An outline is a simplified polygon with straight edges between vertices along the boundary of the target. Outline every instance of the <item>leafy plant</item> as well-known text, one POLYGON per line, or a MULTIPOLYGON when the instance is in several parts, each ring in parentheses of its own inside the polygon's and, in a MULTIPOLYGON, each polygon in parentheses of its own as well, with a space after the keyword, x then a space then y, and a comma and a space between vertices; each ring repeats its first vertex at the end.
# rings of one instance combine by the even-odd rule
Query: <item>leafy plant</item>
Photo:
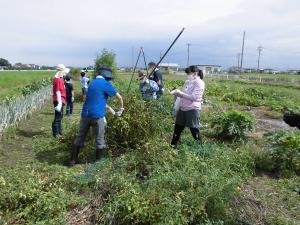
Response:
POLYGON ((104 48, 99 55, 98 54, 95 60, 95 69, 98 70, 100 66, 107 65, 112 69, 113 74, 116 74, 116 67, 115 56, 116 56, 114 52, 112 51, 110 51, 104 48))
POLYGON ((73 175, 68 171, 59 166, 49 166, 45 164, 36 164, 34 165, 29 165, 26 167, 17 167, 10 169, 0 170, 0 187, 1 191, 0 200, 0 211, 4 212, 3 220, 4 224, 10 224, 15 220, 14 224, 66 224, 65 217, 66 213, 72 208, 84 203, 84 199, 79 197, 76 195, 77 191, 74 185, 73 175))
POLYGON ((229 110, 231 111, 224 112, 223 114, 219 114, 213 117, 212 122, 212 127, 215 128, 217 135, 221 137, 221 138, 230 139, 241 139, 245 138, 245 133, 252 130, 254 128, 255 120, 249 113, 233 110, 229 110))
POLYGON ((271 150, 267 151, 263 157, 262 163, 268 164, 263 167, 269 170, 274 171, 280 171, 287 174, 291 172, 300 175, 300 131, 295 131, 293 132, 276 132, 269 135, 268 139, 270 143, 271 150))
POLYGON ((25 96, 33 93, 34 92, 35 92, 41 89, 42 88, 46 87, 50 85, 52 81, 52 79, 41 79, 43 80, 34 81, 31 83, 25 86, 21 89, 23 95, 25 96))
POLYGON ((124 113, 121 117, 117 117, 109 115, 107 117, 108 123, 107 136, 108 144, 115 149, 126 149, 124 148, 134 149, 144 144, 155 137, 159 135, 160 120, 161 116, 159 116, 159 109, 156 101, 149 102, 145 102, 140 98, 133 95, 128 95, 125 100, 124 105, 125 110, 124 113))

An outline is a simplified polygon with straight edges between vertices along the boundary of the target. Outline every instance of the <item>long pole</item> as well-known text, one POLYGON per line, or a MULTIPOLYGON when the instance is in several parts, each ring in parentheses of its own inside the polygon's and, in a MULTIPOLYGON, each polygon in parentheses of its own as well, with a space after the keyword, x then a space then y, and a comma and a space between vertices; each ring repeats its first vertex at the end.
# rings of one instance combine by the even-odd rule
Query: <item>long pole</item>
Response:
POLYGON ((139 52, 137 60, 135 65, 133 71, 129 85, 127 90, 127 94, 129 92, 130 88, 133 78, 133 77, 135 73, 136 68, 139 61, 140 56, 142 51, 142 47, 139 52))
POLYGON ((144 50, 142 47, 141 49, 144 61, 146 73, 147 73, 147 77, 148 77, 148 73, 147 64, 145 56, 144 50))
POLYGON ((153 74, 155 70, 167 54, 172 47, 176 42, 179 37, 180 37, 183 32, 185 28, 182 28, 182 29, 175 39, 174 40, 170 46, 164 54, 159 61, 152 70, 148 76, 149 77, 153 74))
POLYGON ((242 49, 241 58, 240 73, 242 73, 243 63, 244 49, 245 34, 245 32, 244 30, 243 36, 242 49))

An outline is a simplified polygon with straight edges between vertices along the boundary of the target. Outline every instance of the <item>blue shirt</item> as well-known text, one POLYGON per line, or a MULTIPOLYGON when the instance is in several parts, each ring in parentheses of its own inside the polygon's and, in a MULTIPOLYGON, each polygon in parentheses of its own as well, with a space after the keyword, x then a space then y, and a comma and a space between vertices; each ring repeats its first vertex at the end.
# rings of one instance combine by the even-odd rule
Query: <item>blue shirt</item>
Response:
POLYGON ((111 97, 116 95, 117 91, 113 86, 113 85, 104 79, 103 78, 99 78, 97 77, 96 79, 92 81, 88 89, 86 100, 83 106, 82 113, 81 111, 81 116, 85 118, 102 118, 105 116, 106 108, 106 102, 108 97, 111 97))

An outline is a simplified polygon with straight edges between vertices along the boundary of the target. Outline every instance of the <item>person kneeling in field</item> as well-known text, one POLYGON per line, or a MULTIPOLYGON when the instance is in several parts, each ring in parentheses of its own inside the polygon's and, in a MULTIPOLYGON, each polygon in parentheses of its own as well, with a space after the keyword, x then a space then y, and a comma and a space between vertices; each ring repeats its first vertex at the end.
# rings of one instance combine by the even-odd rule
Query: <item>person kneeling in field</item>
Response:
POLYGON ((78 158, 80 150, 84 145, 85 138, 88 132, 90 127, 92 127, 94 134, 96 138, 96 160, 98 160, 102 157, 104 150, 106 146, 104 137, 106 124, 105 115, 107 104, 106 104, 108 97, 116 96, 119 102, 120 109, 114 114, 117 116, 121 116, 124 110, 123 105, 123 100, 121 95, 117 91, 114 87, 109 81, 113 79, 112 70, 107 66, 103 66, 97 70, 98 76, 91 83, 88 89, 86 100, 84 103, 81 114, 80 127, 79 133, 76 137, 71 153, 70 166, 72 166, 78 162, 78 158))
POLYGON ((194 139, 199 141, 202 145, 202 140, 200 134, 199 125, 199 121, 202 99, 204 93, 205 85, 202 79, 203 79, 203 75, 202 71, 195 66, 191 66, 185 69, 188 80, 186 80, 182 90, 176 89, 170 92, 172 94, 177 97, 180 97, 179 110, 176 116, 175 126, 172 140, 171 145, 175 148, 177 148, 178 142, 181 134, 185 127, 189 127, 194 139))
POLYGON ((145 73, 141 71, 139 71, 138 74, 138 79, 140 80, 140 84, 139 88, 142 95, 142 97, 145 101, 149 101, 153 99, 157 99, 157 93, 159 90, 159 88, 156 82, 152 80, 148 79, 145 73))

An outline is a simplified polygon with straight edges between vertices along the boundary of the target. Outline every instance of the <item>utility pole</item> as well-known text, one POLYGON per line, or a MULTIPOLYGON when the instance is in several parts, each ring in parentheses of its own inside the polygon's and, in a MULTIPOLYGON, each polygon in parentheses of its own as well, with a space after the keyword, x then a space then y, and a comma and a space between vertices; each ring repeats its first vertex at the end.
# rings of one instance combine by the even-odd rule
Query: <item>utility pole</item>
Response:
POLYGON ((188 43, 187 44, 188 48, 187 49, 188 53, 187 58, 187 68, 189 66, 189 62, 190 52, 190 45, 192 44, 188 43))
POLYGON ((243 37, 242 48, 241 59, 240 70, 240 74, 242 72, 243 64, 244 49, 245 34, 245 32, 244 30, 243 37))
POLYGON ((240 69, 240 65, 241 53, 238 53, 237 56, 237 63, 238 61, 237 67, 239 71, 240 69))
POLYGON ((263 47, 262 46, 258 46, 257 50, 258 52, 258 59, 257 72, 261 71, 260 70, 260 60, 261 54, 263 47))
POLYGON ((132 69, 133 71, 134 63, 134 48, 133 45, 131 50, 133 51, 131 51, 132 65, 132 69))

